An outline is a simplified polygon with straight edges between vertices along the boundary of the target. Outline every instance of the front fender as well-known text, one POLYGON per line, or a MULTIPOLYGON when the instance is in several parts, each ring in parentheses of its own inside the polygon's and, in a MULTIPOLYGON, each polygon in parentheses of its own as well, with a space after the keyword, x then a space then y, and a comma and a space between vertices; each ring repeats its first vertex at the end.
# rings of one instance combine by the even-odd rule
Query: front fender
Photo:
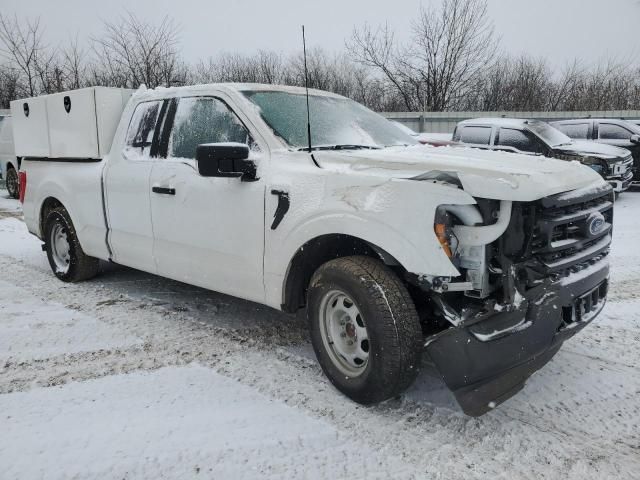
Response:
POLYGON ((290 193, 292 214, 274 231, 268 231, 265 259, 265 275, 268 297, 273 298, 274 305, 281 297, 282 282, 292 259, 301 247, 314 238, 328 234, 343 234, 358 238, 382 249, 392 256, 408 271, 418 275, 459 276, 458 272, 444 252, 434 233, 434 218, 437 207, 442 204, 476 204, 475 200, 462 190, 441 184, 408 180, 371 178, 355 183, 352 175, 327 177, 321 195, 305 189, 292 188, 290 193))

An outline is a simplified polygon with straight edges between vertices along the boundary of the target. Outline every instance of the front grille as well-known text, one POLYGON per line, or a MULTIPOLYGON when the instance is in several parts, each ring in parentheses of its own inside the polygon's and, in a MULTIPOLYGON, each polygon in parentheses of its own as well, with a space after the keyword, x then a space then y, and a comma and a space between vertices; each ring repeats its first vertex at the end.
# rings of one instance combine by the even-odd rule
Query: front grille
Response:
POLYGON ((562 276, 593 263, 607 254, 610 247, 613 216, 613 197, 609 186, 594 189, 583 189, 549 197, 538 202, 536 220, 533 231, 531 246, 531 252, 545 270, 545 275, 562 276), (597 224, 601 227, 596 229, 597 224))
POLYGON ((629 170, 633 169, 633 159, 631 155, 629 155, 623 159, 619 162, 611 163, 609 167, 609 176, 625 176, 629 170))

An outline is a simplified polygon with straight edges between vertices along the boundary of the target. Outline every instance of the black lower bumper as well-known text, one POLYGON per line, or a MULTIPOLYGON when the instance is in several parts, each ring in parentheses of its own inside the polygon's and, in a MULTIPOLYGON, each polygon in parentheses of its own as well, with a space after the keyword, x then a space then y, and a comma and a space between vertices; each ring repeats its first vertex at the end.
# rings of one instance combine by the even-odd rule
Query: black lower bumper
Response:
POLYGON ((520 390, 531 375, 551 360, 564 341, 574 335, 592 321, 602 309, 605 302, 609 270, 608 262, 604 260, 584 270, 539 289, 522 299, 517 307, 509 311, 498 312, 479 322, 450 328, 435 335, 428 340, 426 349, 447 385, 453 392, 464 412, 472 416, 480 416, 512 396, 520 390))

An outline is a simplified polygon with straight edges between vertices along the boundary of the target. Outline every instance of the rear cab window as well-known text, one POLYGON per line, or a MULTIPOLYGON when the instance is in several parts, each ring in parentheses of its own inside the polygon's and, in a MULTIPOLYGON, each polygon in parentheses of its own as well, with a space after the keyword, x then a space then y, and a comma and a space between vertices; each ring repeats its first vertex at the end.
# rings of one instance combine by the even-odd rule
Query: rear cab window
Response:
POLYGON ((492 127, 488 126, 459 126, 456 130, 453 139, 454 141, 458 141, 463 143, 479 145, 489 145, 491 139, 492 127))
POLYGON ((574 124, 560 124, 554 125, 562 132, 569 137, 573 139, 585 140, 589 139, 589 123, 576 123, 574 124))
POLYGON ((127 132, 123 154, 129 159, 145 159, 151 157, 151 150, 160 114, 162 108, 163 100, 144 102, 137 105, 132 116, 127 132))

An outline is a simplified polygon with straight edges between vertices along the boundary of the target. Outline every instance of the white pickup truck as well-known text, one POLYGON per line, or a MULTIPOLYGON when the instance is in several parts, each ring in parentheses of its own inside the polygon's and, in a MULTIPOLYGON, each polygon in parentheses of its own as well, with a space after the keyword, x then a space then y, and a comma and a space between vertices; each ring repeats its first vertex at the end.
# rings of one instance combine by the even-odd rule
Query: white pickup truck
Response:
POLYGON ((468 415, 481 415, 517 392, 529 376, 552 358, 564 341, 590 322, 604 307, 607 291, 613 207, 612 190, 595 171, 578 163, 501 152, 423 146, 385 119, 353 101, 331 93, 309 90, 311 138, 308 138, 305 89, 263 85, 219 84, 129 92, 96 88, 12 102, 16 147, 24 157, 20 174, 25 220, 31 233, 41 238, 55 276, 64 281, 80 281, 98 274, 98 258, 292 312, 306 308, 313 346, 320 364, 330 381, 349 398, 367 405, 401 394, 416 379, 425 352, 468 415))

